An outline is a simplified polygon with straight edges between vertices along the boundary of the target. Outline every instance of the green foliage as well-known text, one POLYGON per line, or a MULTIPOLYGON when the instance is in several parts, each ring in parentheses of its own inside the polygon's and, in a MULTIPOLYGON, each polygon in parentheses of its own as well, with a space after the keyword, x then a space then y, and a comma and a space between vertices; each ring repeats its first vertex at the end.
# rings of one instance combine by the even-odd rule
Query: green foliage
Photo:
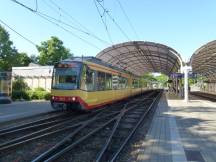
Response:
POLYGON ((160 76, 155 76, 151 73, 147 73, 143 75, 141 79, 142 83, 142 84, 147 85, 147 83, 158 83, 159 85, 166 86, 167 80, 168 82, 168 77, 166 75, 162 74, 158 75, 160 76))
POLYGON ((30 58, 31 62, 37 64, 38 64, 39 60, 39 57, 35 55, 31 55, 30 58))
POLYGON ((31 100, 30 96, 29 95, 26 91, 12 91, 12 99, 15 100, 31 100))
POLYGON ((30 97, 27 92, 29 89, 28 85, 24 81, 22 78, 15 78, 14 82, 13 80, 12 91, 12 99, 14 100, 19 99, 30 100, 30 97))
POLYGON ((147 83, 148 82, 157 81, 153 75, 152 73, 147 73, 143 75, 142 78, 143 82, 147 83))
POLYGON ((63 59, 65 59, 71 57, 72 57, 72 55, 68 49, 63 46, 63 42, 58 38, 53 36, 49 40, 42 42, 40 46, 37 46, 38 52, 40 53, 39 58, 39 64, 44 65, 53 65, 57 62, 58 62, 63 59))
POLYGON ((9 34, 0 24, 0 69, 5 70, 12 70, 10 69, 14 66, 27 66, 31 61, 31 60, 26 53, 18 53, 14 46, 13 48, 13 43, 14 42, 10 41, 9 34))
POLYGON ((51 93, 47 92, 44 97, 45 100, 50 100, 51 98, 51 93))
POLYGON ((16 53, 17 55, 17 50, 13 47, 13 43, 14 42, 10 41, 9 37, 9 33, 0 25, 0 69, 7 70, 11 70, 11 68, 15 61, 15 58, 14 60, 16 53))
POLYGON ((24 78, 18 77, 16 78, 15 78, 14 82, 13 80, 12 89, 14 91, 26 91, 30 89, 23 79, 24 78))
POLYGON ((37 88, 33 90, 28 89, 28 90, 17 91, 19 90, 13 90, 12 95, 12 99, 15 100, 22 100, 20 99, 29 100, 41 100, 45 99, 46 100, 50 100, 51 96, 51 94, 44 89, 42 88, 37 88))
POLYGON ((155 76, 155 78, 162 86, 166 86, 166 84, 169 78, 167 78, 169 77, 164 74, 162 74, 158 76, 155 76))
POLYGON ((14 82, 13 80, 12 93, 12 99, 15 100, 23 100, 21 99, 28 100, 43 100, 41 99, 49 100, 51 96, 52 95, 43 88, 40 88, 40 87, 33 90, 32 91, 24 81, 22 78, 15 78, 14 82))
POLYGON ((30 57, 27 57, 29 56, 25 53, 17 53, 16 56, 15 62, 16 61, 14 65, 12 66, 27 66, 30 65, 28 64, 32 62, 31 61, 30 57))
POLYGON ((41 99, 49 100, 51 96, 52 95, 43 88, 39 88, 41 87, 37 88, 36 88, 33 90, 28 91, 29 97, 33 100, 43 100, 41 99))
POLYGON ((39 100, 43 99, 46 99, 48 94, 49 94, 45 89, 38 87, 40 88, 36 88, 33 92, 32 97, 31 95, 31 99, 36 99, 34 100, 41 99, 39 100))
POLYGON ((44 88, 40 87, 33 89, 36 91, 46 91, 44 88))
POLYGON ((34 91, 32 97, 31 95, 31 99, 36 100, 41 99, 39 100, 44 99, 44 97, 46 93, 46 91, 34 91))
POLYGON ((35 90, 29 89, 31 90, 27 90, 26 92, 30 99, 32 99, 32 98, 34 91, 35 90))

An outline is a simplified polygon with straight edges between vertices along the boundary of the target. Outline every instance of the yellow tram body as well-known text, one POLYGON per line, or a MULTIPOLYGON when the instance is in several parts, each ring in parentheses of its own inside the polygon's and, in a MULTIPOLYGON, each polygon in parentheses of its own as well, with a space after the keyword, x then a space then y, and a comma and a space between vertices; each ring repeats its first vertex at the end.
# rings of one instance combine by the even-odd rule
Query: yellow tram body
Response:
MULTIPOLYGON (((140 93, 146 89, 142 85, 137 82, 139 82, 139 78, 127 72, 111 66, 108 66, 104 63, 92 62, 92 58, 81 62, 82 67, 81 68, 79 84, 79 88, 70 90, 66 89, 56 89, 52 85, 51 93, 52 97, 51 101, 52 105, 55 109, 64 108, 72 108, 78 107, 78 109, 92 109, 99 106, 114 102, 118 100, 121 100, 140 93), (92 89, 92 85, 88 85, 87 82, 95 82, 92 89), (90 75, 95 77, 88 80, 87 75, 90 75), (97 85, 103 85, 102 89, 97 85), (100 76, 104 76, 104 78, 100 78, 100 76), (135 86, 135 82, 138 84, 135 86), (124 82, 126 84, 120 84, 124 82), (91 88, 85 88, 89 86, 91 88), (91 72, 86 72, 89 70, 91 72)), ((62 64, 67 64, 74 63, 73 61, 67 61, 62 64)), ((55 73, 52 80, 55 80, 55 73)), ((56 83, 51 83, 54 84, 56 83)))

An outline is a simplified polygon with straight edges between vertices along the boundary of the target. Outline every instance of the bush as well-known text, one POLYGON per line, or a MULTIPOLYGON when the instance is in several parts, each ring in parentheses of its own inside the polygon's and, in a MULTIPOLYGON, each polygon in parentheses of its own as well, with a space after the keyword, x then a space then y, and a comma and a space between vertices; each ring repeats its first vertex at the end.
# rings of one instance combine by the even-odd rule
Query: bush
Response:
POLYGON ((22 90, 21 91, 15 90, 13 90, 12 95, 12 99, 15 100, 41 100, 45 99, 46 100, 50 100, 51 96, 51 94, 44 89, 42 88, 36 88, 33 90, 24 90, 26 91, 22 90))
POLYGON ((15 100, 31 100, 31 98, 26 91, 13 91, 12 94, 12 99, 15 100))
POLYGON ((33 90, 27 90, 26 92, 30 98, 31 100, 32 98, 32 96, 34 92, 33 90))
POLYGON ((31 100, 31 98, 29 94, 28 95, 28 90, 30 89, 23 79, 24 78, 18 77, 13 81, 12 90, 12 99, 15 100, 31 100))
POLYGON ((49 95, 51 94, 44 89, 42 88, 36 88, 33 92, 32 96, 30 97, 33 99, 37 100, 38 99, 42 99, 49 100, 51 95, 49 95))
POLYGON ((35 90, 32 95, 32 99, 44 99, 44 98, 46 91, 43 91, 35 90))
POLYGON ((14 82, 13 80, 12 89, 14 91, 22 91, 23 92, 30 89, 27 84, 24 80, 24 79, 20 77, 16 77, 18 78, 15 78, 14 82))
POLYGON ((44 97, 45 100, 50 100, 51 98, 51 93, 47 92, 45 96, 44 97))
POLYGON ((36 91, 46 91, 44 88, 40 87, 33 89, 36 91))

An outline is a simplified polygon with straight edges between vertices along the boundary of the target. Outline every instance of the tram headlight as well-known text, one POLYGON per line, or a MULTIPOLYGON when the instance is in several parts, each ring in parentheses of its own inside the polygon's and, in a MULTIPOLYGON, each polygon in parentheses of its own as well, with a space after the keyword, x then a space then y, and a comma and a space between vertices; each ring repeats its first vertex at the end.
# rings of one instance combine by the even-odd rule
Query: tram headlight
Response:
POLYGON ((72 97, 72 101, 76 101, 76 97, 72 97))

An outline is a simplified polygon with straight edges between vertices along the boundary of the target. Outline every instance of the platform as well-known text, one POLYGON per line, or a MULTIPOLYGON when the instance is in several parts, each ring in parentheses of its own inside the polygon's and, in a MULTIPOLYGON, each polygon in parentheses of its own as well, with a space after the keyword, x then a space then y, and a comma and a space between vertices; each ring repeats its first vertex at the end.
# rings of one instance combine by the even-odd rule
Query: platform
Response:
POLYGON ((52 111, 54 111, 53 110, 50 105, 50 102, 48 101, 27 101, 29 102, 24 101, 22 102, 16 102, 9 104, 0 104, 0 122, 4 122, 7 121, 21 118, 47 112, 52 111))
POLYGON ((172 95, 164 94, 160 101, 149 130, 143 142, 138 154, 137 159, 138 162, 216 162, 216 152, 215 154, 216 146, 216 105, 215 103, 194 98, 187 104, 182 100, 177 99, 172 95))

